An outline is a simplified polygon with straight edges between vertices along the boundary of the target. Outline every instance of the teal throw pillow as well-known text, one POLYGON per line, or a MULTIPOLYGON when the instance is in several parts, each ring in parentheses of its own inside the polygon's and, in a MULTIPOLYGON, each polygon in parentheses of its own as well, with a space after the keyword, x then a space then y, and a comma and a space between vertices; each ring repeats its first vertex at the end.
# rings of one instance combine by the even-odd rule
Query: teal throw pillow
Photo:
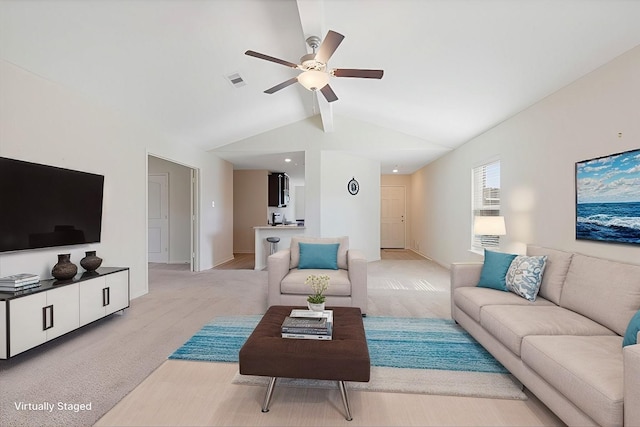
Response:
POLYGON ((518 255, 512 261, 506 275, 506 286, 508 290, 530 301, 534 302, 539 291, 542 280, 543 274, 546 264, 547 256, 530 256, 518 255))
POLYGON ((638 311, 631 319, 628 326, 624 336, 623 343, 623 347, 628 345, 632 345, 637 344, 637 336, 640 329, 640 311, 638 311))
POLYGON ((299 245, 300 252, 299 269, 328 269, 337 270, 337 255, 340 243, 328 244, 324 244, 304 243, 300 242, 299 245))
POLYGON ((484 262, 481 273, 480 279, 477 285, 479 287, 490 288, 504 291, 508 291, 506 284, 506 275, 511 263, 516 256, 517 255, 491 251, 485 249, 484 262))

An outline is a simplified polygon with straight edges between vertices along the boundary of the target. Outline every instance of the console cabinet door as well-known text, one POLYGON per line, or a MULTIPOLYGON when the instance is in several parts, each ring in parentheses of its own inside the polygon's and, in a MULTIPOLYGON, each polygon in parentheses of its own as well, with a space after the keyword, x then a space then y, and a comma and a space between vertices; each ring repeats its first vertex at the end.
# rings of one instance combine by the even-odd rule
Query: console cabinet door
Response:
POLYGON ((50 328, 46 329, 47 341, 79 328, 79 285, 77 284, 68 285, 57 289, 53 289, 46 292, 47 298, 47 305, 52 310, 51 315, 52 322, 50 328))
POLYGON ((94 279, 88 280, 81 283, 79 295, 80 325, 84 325, 92 322, 105 316, 105 308, 103 304, 103 290, 106 286, 105 277, 99 277, 94 279))
POLYGON ((7 327, 6 320, 7 322, 6 312, 6 308, 8 303, 5 301, 0 301, 0 359, 4 359, 8 358, 7 349, 7 327))
POLYGON ((15 299, 9 300, 9 313, 10 323, 9 328, 10 356, 13 356, 45 342, 47 338, 47 334, 45 328, 45 318, 46 314, 43 309, 47 306, 46 292, 41 292, 36 294, 15 299))
POLYGON ((106 284, 106 288, 105 295, 106 299, 105 310, 105 315, 107 315, 126 308, 129 306, 129 276, 128 271, 122 271, 105 276, 106 284))

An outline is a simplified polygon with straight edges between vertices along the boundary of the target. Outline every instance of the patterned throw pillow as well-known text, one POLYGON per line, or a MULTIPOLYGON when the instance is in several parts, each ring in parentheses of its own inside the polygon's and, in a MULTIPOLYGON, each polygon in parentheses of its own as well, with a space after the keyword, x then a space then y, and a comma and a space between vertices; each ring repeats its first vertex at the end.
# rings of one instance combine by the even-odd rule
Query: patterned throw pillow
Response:
POLYGON ((547 256, 528 256, 518 255, 513 260, 506 274, 506 285, 508 290, 530 301, 535 301, 537 295, 542 281, 543 274, 546 264, 547 256))

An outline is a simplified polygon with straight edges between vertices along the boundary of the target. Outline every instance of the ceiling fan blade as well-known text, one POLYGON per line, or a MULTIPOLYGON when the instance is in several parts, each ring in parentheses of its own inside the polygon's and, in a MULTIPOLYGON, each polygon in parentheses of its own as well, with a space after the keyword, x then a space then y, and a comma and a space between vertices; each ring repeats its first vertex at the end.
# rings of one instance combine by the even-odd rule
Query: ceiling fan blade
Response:
POLYGON ((264 93, 271 94, 272 94, 295 83, 298 81, 297 77, 294 77, 273 87, 264 91, 264 93))
POLYGON ((316 61, 322 62, 326 65, 333 54, 344 38, 342 34, 329 30, 327 34, 321 44, 317 53, 315 57, 316 61))
POLYGON ((320 89, 320 91, 328 102, 333 102, 339 99, 331 88, 329 84, 328 84, 326 85, 320 89))
POLYGON ((245 53, 246 55, 251 56, 273 62, 293 68, 298 68, 298 64, 291 63, 291 62, 280 59, 263 54, 251 50, 247 50, 245 53))
POLYGON ((346 77, 365 78, 382 79, 384 71, 382 70, 355 69, 335 69, 332 74, 336 77, 346 77))

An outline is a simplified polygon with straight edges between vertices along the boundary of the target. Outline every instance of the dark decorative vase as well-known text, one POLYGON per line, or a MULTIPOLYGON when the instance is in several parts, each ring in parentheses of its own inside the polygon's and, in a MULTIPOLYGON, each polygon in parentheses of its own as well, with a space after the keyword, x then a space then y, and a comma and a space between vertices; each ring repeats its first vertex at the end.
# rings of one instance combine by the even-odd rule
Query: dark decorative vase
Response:
POLYGON ((100 266, 102 262, 102 258, 96 256, 96 251, 89 251, 85 252, 86 256, 80 261, 80 264, 86 271, 91 272, 96 270, 100 266))
POLYGON ((58 263, 53 267, 52 272, 53 277, 59 280, 67 280, 73 278, 77 273, 77 266, 70 261, 70 254, 58 254, 58 263))

